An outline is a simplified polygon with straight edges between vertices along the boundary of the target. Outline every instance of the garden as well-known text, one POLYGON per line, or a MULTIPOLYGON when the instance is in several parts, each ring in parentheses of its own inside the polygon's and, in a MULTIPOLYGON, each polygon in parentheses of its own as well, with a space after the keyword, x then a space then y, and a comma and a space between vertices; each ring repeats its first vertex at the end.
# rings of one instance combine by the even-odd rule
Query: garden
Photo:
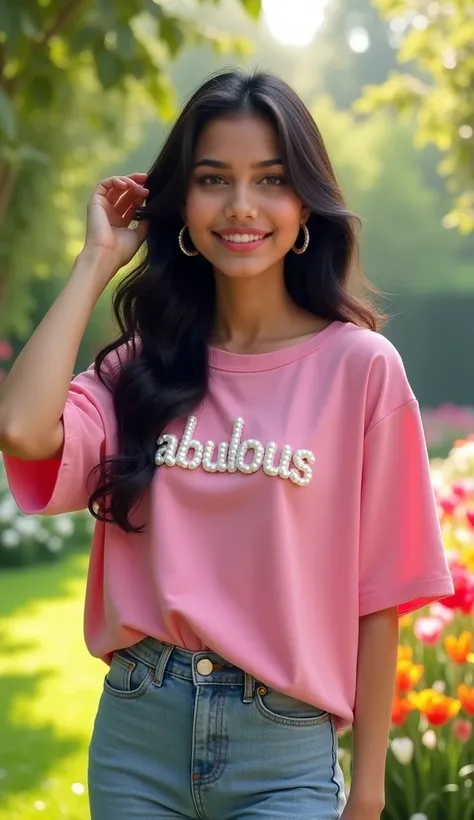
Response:
MULTIPOLYGON (((50 819, 86 820, 88 816, 86 774, 87 747, 103 675, 103 665, 87 655, 82 638, 82 606, 91 518, 87 512, 51 518, 25 517, 15 507, 2 472, 0 479, 0 651, 0 820, 30 820, 42 812, 50 819)), ((474 603, 474 436, 468 436, 456 442, 446 458, 432 458, 432 476, 447 555, 455 586, 455 596, 401 619, 399 653, 387 772, 387 802, 382 820, 474 820, 474 627, 471 619, 474 603)), ((438 447, 441 438, 449 433, 449 419, 458 430, 470 417, 442 409, 438 414, 429 413, 428 441, 438 447)), ((340 759, 348 780, 350 769, 350 734, 341 736, 340 759)))

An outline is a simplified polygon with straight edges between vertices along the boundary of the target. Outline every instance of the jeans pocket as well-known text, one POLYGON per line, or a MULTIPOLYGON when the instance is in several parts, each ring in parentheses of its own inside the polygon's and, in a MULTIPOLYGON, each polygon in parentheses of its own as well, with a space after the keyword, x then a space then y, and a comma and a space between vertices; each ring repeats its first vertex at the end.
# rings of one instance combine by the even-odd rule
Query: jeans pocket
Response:
POLYGON ((149 665, 135 657, 125 649, 114 652, 110 667, 104 679, 104 691, 114 697, 126 699, 134 699, 143 696, 150 686, 154 675, 154 671, 149 665))
POLYGON ((314 726, 329 720, 329 713, 322 710, 312 705, 296 699, 265 686, 259 685, 256 691, 255 700, 258 711, 266 718, 275 722, 286 725, 299 726, 314 726))

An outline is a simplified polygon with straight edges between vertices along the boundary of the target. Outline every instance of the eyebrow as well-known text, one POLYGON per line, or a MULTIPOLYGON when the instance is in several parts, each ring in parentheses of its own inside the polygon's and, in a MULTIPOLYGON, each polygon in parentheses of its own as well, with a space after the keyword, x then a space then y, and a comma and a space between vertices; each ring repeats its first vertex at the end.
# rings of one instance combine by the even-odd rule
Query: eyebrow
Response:
MULTIPOLYGON (((230 169, 231 166, 224 162, 212 159, 204 158, 196 163, 194 167, 196 168, 204 166, 220 169, 230 169)), ((252 167, 256 169, 261 168, 266 168, 279 165, 283 165, 283 160, 279 157, 254 163, 252 167)))

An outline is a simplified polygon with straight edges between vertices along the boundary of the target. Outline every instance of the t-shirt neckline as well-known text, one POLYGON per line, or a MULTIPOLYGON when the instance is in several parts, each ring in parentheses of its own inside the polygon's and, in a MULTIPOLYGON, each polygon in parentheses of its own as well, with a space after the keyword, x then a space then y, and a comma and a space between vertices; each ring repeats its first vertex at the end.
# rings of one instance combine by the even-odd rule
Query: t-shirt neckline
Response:
POLYGON ((315 351, 323 345, 344 327, 347 323, 335 320, 322 330, 317 332, 307 339, 282 348, 264 353, 248 354, 237 353, 210 346, 209 351, 209 364, 212 368, 229 371, 248 372, 264 371, 274 369, 290 363, 315 351))

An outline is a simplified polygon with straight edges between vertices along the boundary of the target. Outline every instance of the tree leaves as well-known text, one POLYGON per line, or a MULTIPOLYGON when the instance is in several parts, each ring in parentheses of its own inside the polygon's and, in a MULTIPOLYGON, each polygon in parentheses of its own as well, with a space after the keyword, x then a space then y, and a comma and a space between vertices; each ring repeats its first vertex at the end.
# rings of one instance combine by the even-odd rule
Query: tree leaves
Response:
POLYGON ((389 21, 401 16, 407 24, 398 51, 399 61, 410 65, 411 72, 393 74, 380 86, 369 86, 357 108, 369 113, 383 106, 394 106, 401 114, 415 115, 417 127, 416 143, 421 146, 432 143, 445 155, 439 172, 445 175, 451 192, 455 193, 454 209, 444 220, 445 227, 456 227, 466 233, 467 225, 474 231, 474 97, 472 93, 474 86, 474 22, 472 0, 453 0, 449 4, 439 3, 420 4, 418 9, 408 0, 373 0, 389 21))
POLYGON ((98 77, 104 89, 110 89, 117 85, 122 77, 124 72, 123 64, 117 52, 106 48, 103 43, 97 43, 94 48, 94 58, 97 70, 98 77))
POLYGON ((16 121, 13 106, 4 89, 0 87, 0 131, 6 136, 8 140, 13 140, 16 135, 16 121))
POLYGON ((160 38, 165 41, 169 49, 171 56, 175 57, 184 43, 185 37, 183 25, 179 19, 169 16, 163 14, 159 22, 159 30, 160 38))
MULTIPOLYGON (((262 4, 262 0, 240 0, 241 4, 244 8, 247 13, 255 19, 259 18, 261 11, 262 4)), ((289 4, 292 0, 288 0, 289 4)), ((317 0, 312 0, 315 2, 317 0)))

